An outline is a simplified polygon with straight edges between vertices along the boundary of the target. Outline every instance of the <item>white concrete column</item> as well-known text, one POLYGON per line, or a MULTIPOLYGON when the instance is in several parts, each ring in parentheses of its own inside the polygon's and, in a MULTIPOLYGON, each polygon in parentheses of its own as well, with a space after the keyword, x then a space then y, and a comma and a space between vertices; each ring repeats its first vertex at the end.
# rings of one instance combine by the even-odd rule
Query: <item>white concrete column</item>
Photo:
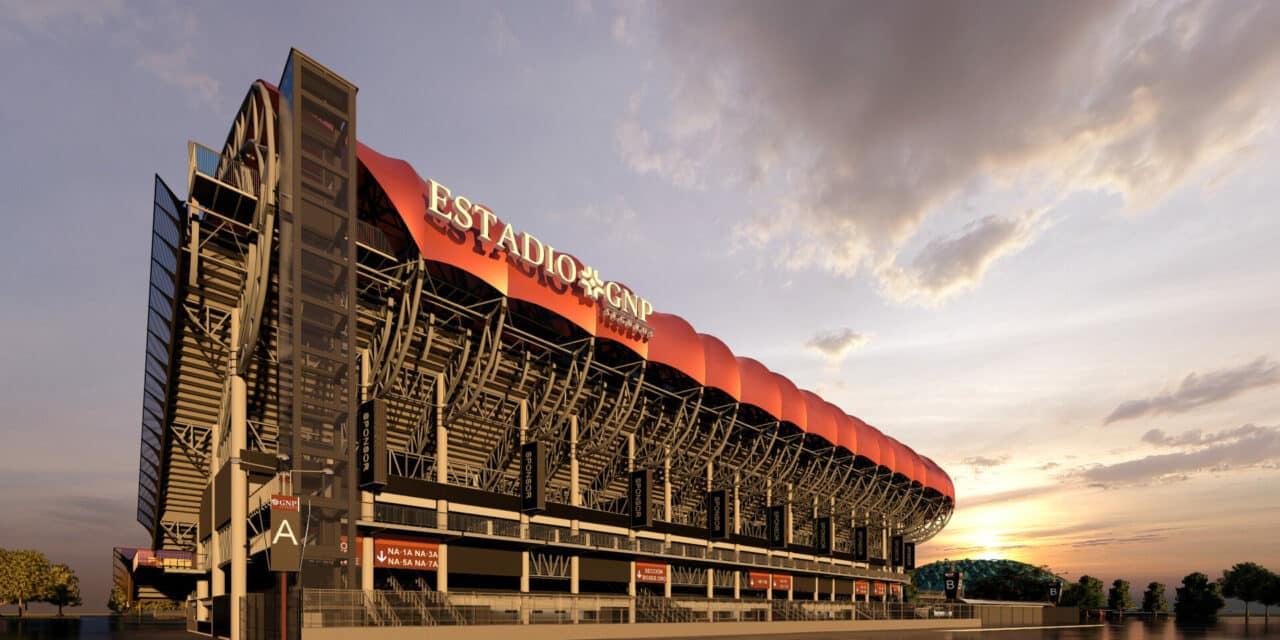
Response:
POLYGON ((741 524, 739 487, 740 481, 740 472, 735 471, 734 475, 732 492, 733 506, 733 519, 732 530, 733 534, 737 535, 741 533, 741 524))
POLYGON ((579 476, 578 442, 579 436, 579 418, 575 415, 570 417, 570 502, 571 506, 580 507, 582 503, 582 498, 580 493, 579 476))
MULTIPOLYGON (((629 563, 629 573, 628 594, 630 598, 628 610, 628 623, 636 623, 636 607, 635 602, 637 594, 636 573, 636 562, 632 559, 629 563)), ((634 443, 633 435, 630 443, 634 443)), ((633 447, 629 449, 633 451, 633 447)))
POLYGON ((788 546, 793 543, 793 484, 789 482, 786 485, 785 520, 784 518, 785 534, 785 541, 788 546))
MULTIPOLYGON (((673 522, 671 480, 670 482, 671 464, 671 454, 669 448, 664 451, 663 464, 663 498, 665 518, 667 522, 673 522)), ((668 543, 670 540, 670 534, 665 535, 668 543)))
MULTIPOLYGON (((436 443, 436 482, 442 484, 448 484, 449 452, 448 429, 444 419, 446 384, 444 373, 437 374, 435 388, 435 404, 436 410, 435 421, 436 443)), ((448 529, 448 499, 437 499, 437 529, 448 529)), ((444 545, 441 545, 441 576, 447 584, 447 576, 444 570, 444 545)))
MULTIPOLYGON (((530 553, 527 549, 521 552, 521 561, 520 594, 528 594, 530 590, 530 553)), ((520 609, 520 620, 521 624, 529 624, 529 608, 526 599, 522 598, 522 605, 520 609)))
POLYGON ((581 616, 578 598, 580 591, 580 556, 574 555, 570 557, 570 592, 573 600, 571 609, 572 623, 577 625, 581 616))
POLYGON ((361 587, 362 590, 371 590, 375 588, 374 581, 374 541, 371 535, 366 535, 361 538, 359 553, 360 553, 361 587))
POLYGON ((448 584, 448 543, 439 543, 438 549, 437 592, 447 593, 449 589, 448 584))
POLYGON ((667 599, 672 597, 672 589, 673 569, 669 562, 667 565, 667 577, 664 586, 664 595, 667 599))
POLYGON ((230 505, 231 565, 230 606, 231 640, 241 640, 241 602, 247 591, 247 515, 248 479, 245 471, 240 464, 240 457, 247 444, 247 393, 245 379, 236 373, 238 364, 236 352, 240 338, 239 315, 237 310, 232 312, 232 353, 229 363, 231 369, 230 384, 230 457, 232 464, 230 483, 231 487, 230 505))

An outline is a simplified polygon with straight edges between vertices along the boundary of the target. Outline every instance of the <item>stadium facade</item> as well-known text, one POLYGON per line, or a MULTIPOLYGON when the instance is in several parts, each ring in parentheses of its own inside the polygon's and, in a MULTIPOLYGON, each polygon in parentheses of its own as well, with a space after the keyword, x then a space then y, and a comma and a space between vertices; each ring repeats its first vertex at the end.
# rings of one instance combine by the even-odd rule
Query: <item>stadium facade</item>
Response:
POLYGON ((484 194, 462 194, 357 141, 356 86, 294 50, 278 85, 253 82, 223 144, 215 150, 190 142, 185 199, 156 178, 137 519, 152 535, 153 550, 116 552, 134 596, 188 600, 193 629, 228 637, 278 637, 280 607, 289 637, 324 627, 558 621, 757 620, 856 617, 858 608, 897 599, 918 545, 947 524, 956 499, 949 476, 930 459, 671 315, 562 247, 554 247, 481 203, 484 194))

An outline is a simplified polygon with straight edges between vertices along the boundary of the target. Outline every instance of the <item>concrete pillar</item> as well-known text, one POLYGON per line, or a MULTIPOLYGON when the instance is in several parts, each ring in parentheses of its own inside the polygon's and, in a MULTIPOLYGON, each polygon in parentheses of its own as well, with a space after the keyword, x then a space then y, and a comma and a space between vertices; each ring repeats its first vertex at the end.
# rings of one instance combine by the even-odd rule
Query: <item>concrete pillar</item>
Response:
MULTIPOLYGON (((436 442, 436 482, 442 484, 448 484, 449 452, 448 429, 444 419, 446 385, 444 374, 437 374, 435 388, 435 403, 436 411, 435 420, 436 442)), ((437 499, 437 528, 448 529, 448 501, 444 499, 437 499)), ((441 550, 441 575, 448 584, 444 569, 444 552, 441 550)))
POLYGON ((667 578, 664 584, 664 595, 667 599, 672 597, 672 574, 673 570, 671 565, 668 562, 667 567, 667 578))
POLYGON ((247 591, 247 517, 248 479, 245 471, 240 464, 240 455, 247 445, 247 392, 244 378, 235 373, 238 365, 236 351, 240 339, 239 314, 235 310, 232 314, 232 353, 229 363, 231 369, 230 392, 230 453, 232 464, 230 483, 231 487, 230 514, 231 555, 230 616, 232 640, 241 640, 241 602, 247 591))
POLYGON ((793 484, 789 482, 786 485, 785 520, 784 518, 785 528, 785 541, 788 546, 793 543, 793 484))
MULTIPOLYGON (((521 552, 521 566, 520 589, 520 594, 528 594, 530 590, 530 553, 527 549, 521 552)), ((520 620, 521 624, 529 624, 529 609, 523 597, 520 612, 520 620)))
MULTIPOLYGON (((636 575, 636 562, 633 560, 629 562, 629 574, 628 593, 630 600, 628 610, 628 623, 636 623, 636 607, 635 602, 637 594, 636 575)), ((634 435, 631 441, 633 443, 634 435)))
MULTIPOLYGON (((665 517, 667 522, 674 522, 672 507, 672 497, 670 476, 671 468, 671 456, 669 448, 664 451, 663 464, 663 500, 665 517)), ((666 537, 669 543, 670 536, 668 533, 666 537)))
POLYGON ((443 542, 438 545, 437 591, 447 593, 449 589, 448 584, 448 544, 443 542))
POLYGON ((741 531, 740 498, 739 494, 740 472, 735 471, 733 481, 732 495, 733 503, 733 519, 732 530, 733 534, 738 535, 741 531))
POLYGON ((361 538, 359 553, 360 553, 361 587, 362 590, 371 590, 375 588, 374 581, 374 540, 371 535, 366 535, 361 538))
POLYGON ((581 616, 578 598, 580 591, 580 556, 576 555, 570 557, 570 592, 573 600, 571 609, 572 623, 577 625, 581 616))
POLYGON ((575 415, 570 417, 570 502, 571 506, 579 507, 582 503, 580 492, 579 479, 579 461, 577 452, 578 448, 579 430, 579 418, 575 415))

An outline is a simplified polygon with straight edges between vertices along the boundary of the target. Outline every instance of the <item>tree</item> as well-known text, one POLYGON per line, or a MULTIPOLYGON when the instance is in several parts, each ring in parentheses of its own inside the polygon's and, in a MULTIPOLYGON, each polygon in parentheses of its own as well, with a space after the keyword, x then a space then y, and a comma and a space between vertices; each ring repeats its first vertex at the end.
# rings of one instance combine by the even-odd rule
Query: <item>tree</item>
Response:
POLYGON ((118 586, 113 586, 107 605, 108 609, 117 614, 122 614, 128 610, 129 604, 127 596, 123 590, 118 586))
POLYGON ((1057 578, 1044 569, 1021 563, 1010 563, 997 564, 990 573, 976 577, 966 588, 966 596, 971 598, 997 600, 1041 602, 1046 599, 1050 586, 1057 578))
POLYGON ((1088 575, 1082 575, 1077 582, 1070 585, 1062 594, 1062 604, 1066 606, 1075 606, 1082 610, 1102 609, 1106 602, 1103 590, 1103 583, 1098 579, 1088 575))
POLYGON ((52 565, 50 572, 50 578, 48 588, 41 600, 58 607, 58 616, 63 617, 63 606, 80 606, 83 602, 81 597, 78 578, 74 572, 68 565, 62 564, 52 565))
POLYGON ((905 603, 916 604, 919 599, 919 590, 915 582, 915 574, 914 570, 907 573, 907 581, 903 588, 903 599, 905 603))
POLYGON ((1151 582, 1143 593, 1142 606, 1143 611, 1151 613, 1164 613, 1168 611, 1168 603, 1165 596, 1165 585, 1158 582, 1151 582))
POLYGON ((0 602, 17 604, 19 617, 23 615, 28 603, 33 600, 38 600, 47 593, 50 584, 51 568, 48 559, 41 552, 28 550, 4 551, 0 556, 0 602))
POLYGON ((1245 602, 1245 621, 1247 625, 1249 618, 1249 602, 1258 600, 1262 590, 1268 581, 1270 572, 1258 564, 1250 562, 1234 564, 1231 569, 1224 571, 1221 581, 1223 596, 1237 598, 1245 602))
POLYGON ((1264 621, 1269 623, 1269 606, 1280 606, 1280 574, 1268 571, 1268 575, 1266 583, 1258 596, 1259 602, 1264 604, 1264 621))
POLYGON ((1220 584, 1213 582, 1203 573, 1195 572, 1183 578, 1181 587, 1177 587, 1177 597, 1174 608, 1176 617, 1179 622, 1211 622, 1216 620, 1217 613, 1225 604, 1220 584))
POLYGON ((1134 607, 1134 603, 1131 597, 1130 588, 1130 584, 1127 580, 1116 579, 1108 593, 1107 602, 1107 608, 1111 610, 1123 612, 1123 611, 1134 607))

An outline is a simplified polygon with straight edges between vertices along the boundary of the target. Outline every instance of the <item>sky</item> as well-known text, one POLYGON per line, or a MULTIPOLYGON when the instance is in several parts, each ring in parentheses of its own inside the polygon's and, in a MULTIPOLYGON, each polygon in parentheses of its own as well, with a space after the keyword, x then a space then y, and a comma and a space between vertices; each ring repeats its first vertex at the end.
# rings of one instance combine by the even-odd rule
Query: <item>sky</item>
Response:
POLYGON ((358 85, 358 135, 364 143, 487 205, 499 216, 576 255, 648 299, 906 443, 949 470, 959 502, 948 528, 918 549, 919 560, 1002 556, 1049 567, 1064 576, 1175 583, 1192 570, 1215 576, 1235 562, 1256 561, 1280 571, 1280 222, 1279 218, 1280 4, 1272 2, 665 2, 383 3, 357 11, 335 3, 148 3, 0 0, 0 328, 0 548, 39 548, 81 574, 88 609, 102 609, 110 584, 110 547, 146 544, 135 516, 152 172, 184 194, 187 139, 218 146, 253 79, 276 80, 293 45, 358 85))

